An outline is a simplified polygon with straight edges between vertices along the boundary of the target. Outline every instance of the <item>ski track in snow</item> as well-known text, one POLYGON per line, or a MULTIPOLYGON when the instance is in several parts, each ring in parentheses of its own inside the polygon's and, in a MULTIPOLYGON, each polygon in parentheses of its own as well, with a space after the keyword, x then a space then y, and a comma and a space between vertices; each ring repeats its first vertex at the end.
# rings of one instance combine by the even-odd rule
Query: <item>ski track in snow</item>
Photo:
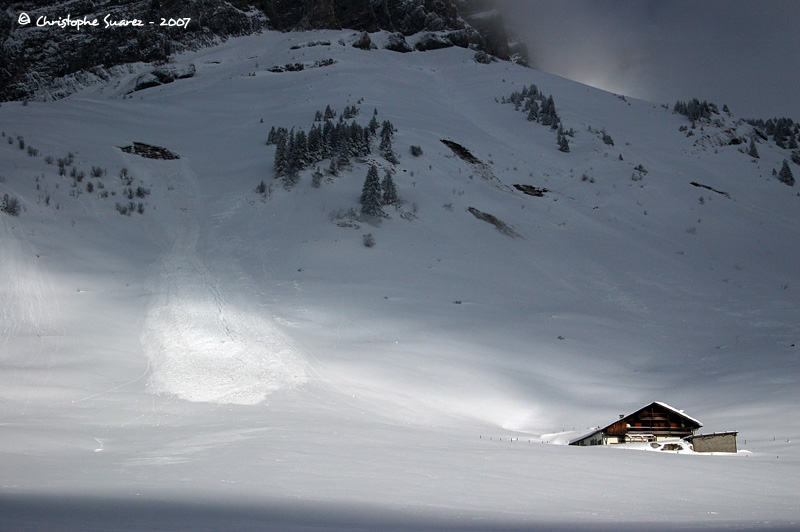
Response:
POLYGON ((305 369, 302 360, 289 339, 268 319, 260 315, 254 302, 247 300, 246 291, 235 287, 228 291, 197 252, 201 226, 198 215, 205 212, 196 193, 196 177, 184 159, 178 162, 137 162, 133 156, 127 159, 137 174, 158 174, 159 180, 168 185, 170 201, 174 203, 176 215, 172 246, 162 257, 153 274, 153 283, 159 295, 148 311, 141 340, 152 369, 150 384, 156 393, 169 393, 190 401, 219 403, 254 404, 261 402, 272 392, 297 385, 305 381, 305 369))

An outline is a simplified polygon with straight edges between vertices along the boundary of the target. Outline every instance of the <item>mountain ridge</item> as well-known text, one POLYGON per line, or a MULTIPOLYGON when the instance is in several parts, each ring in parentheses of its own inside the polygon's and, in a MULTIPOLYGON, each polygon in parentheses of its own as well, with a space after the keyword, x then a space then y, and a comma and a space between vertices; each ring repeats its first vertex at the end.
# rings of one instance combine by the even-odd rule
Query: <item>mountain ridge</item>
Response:
POLYGON ((16 2, 0 13, 0 101, 61 98, 90 83, 106 81, 125 72, 125 66, 135 62, 164 63, 174 53, 211 45, 232 37, 251 34, 268 29, 287 31, 310 29, 352 29, 371 32, 385 30, 408 36, 422 32, 443 32, 451 36, 444 41, 446 46, 473 46, 505 60, 526 61, 527 51, 522 44, 510 44, 500 13, 478 20, 474 29, 459 13, 473 14, 475 9, 470 1, 432 0, 418 2, 407 0, 356 1, 326 0, 270 0, 266 2, 210 0, 189 3, 170 0, 138 0, 133 2, 76 2, 48 1, 32 3, 16 2), (48 25, 37 27, 41 17, 52 24, 71 19, 143 20, 144 27, 89 27, 78 29, 48 25), (18 22, 23 12, 32 20, 27 26, 18 22), (180 24, 165 28, 163 23, 178 20, 180 24))

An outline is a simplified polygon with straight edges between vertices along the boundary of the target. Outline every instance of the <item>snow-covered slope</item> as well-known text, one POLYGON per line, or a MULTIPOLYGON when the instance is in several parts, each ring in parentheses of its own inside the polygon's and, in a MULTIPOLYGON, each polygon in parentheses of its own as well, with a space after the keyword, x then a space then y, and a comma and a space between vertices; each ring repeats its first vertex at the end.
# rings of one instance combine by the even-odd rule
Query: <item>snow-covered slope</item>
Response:
POLYGON ((20 216, 0 215, 3 260, 0 264, 0 511, 3 529, 129 528, 263 528, 488 529, 526 527, 630 528, 654 521, 667 528, 781 528, 797 524, 797 437, 800 197, 771 174, 790 152, 760 141, 756 161, 729 143, 731 136, 749 139, 752 128, 725 114, 686 135, 687 120, 654 103, 631 100, 508 63, 477 64, 468 50, 450 49, 410 54, 352 49, 350 31, 256 35, 176 58, 179 67, 194 63, 196 76, 127 95, 136 74, 56 102, 0 106, 0 192, 21 200, 20 216), (395 125, 396 166, 376 154, 313 187, 310 168, 290 191, 273 179, 274 146, 264 145, 271 126, 308 129, 327 104, 337 111, 356 104, 362 126, 374 115, 395 125), (740 430, 740 446, 752 453, 721 457, 546 445, 568 439, 559 433, 600 425, 653 400, 666 401, 704 422, 704 431, 740 430), (554 99, 565 128, 574 130, 569 153, 559 152, 555 133, 499 101, 531 83, 554 99), (370 163, 393 172, 403 204, 380 221, 352 217, 370 163), (120 149, 135 141, 165 147, 180 159, 147 159, 120 149), (297 72, 269 72, 272 66, 327 59, 336 63, 297 72), (507 235, 469 210, 490 214, 511 229, 507 235), (467 148, 479 162, 459 158, 443 139, 467 148), (542 198, 525 194, 514 184, 548 189, 542 198), (131 200, 144 214, 120 215, 131 200), (58 158, 73 158, 59 177, 58 158), (604 129, 615 141, 611 147, 596 132, 604 129), (265 195, 254 192, 261 179, 269 186, 265 195), (324 40, 331 45, 291 47, 324 40))

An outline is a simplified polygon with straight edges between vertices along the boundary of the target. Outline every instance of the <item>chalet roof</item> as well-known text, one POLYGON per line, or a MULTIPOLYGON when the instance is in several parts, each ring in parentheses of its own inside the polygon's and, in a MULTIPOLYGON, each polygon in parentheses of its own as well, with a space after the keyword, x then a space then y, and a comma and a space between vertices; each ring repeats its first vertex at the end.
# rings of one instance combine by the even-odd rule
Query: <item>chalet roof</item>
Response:
POLYGON ((572 445, 576 442, 583 440, 603 430, 599 427, 595 427, 580 434, 579 436, 571 438, 568 442, 568 445, 572 445))
POLYGON ((590 430, 578 437, 572 439, 568 442, 571 444, 589 437, 599 432, 604 431, 620 421, 628 418, 642 411, 650 408, 656 405, 666 410, 668 410, 690 422, 697 425, 698 428, 704 425, 698 420, 689 416, 682 411, 665 403, 657 401, 655 401, 637 409, 629 414, 622 417, 604 426, 590 430))
MULTIPOLYGON (((655 401, 643 408, 648 408, 654 404, 658 405, 666 409, 670 410, 688 420, 698 425, 698 427, 702 427, 703 425, 700 421, 687 415, 683 410, 679 410, 667 404, 662 402, 655 401)), ((642 407, 631 414, 629 416, 643 409, 642 407)))

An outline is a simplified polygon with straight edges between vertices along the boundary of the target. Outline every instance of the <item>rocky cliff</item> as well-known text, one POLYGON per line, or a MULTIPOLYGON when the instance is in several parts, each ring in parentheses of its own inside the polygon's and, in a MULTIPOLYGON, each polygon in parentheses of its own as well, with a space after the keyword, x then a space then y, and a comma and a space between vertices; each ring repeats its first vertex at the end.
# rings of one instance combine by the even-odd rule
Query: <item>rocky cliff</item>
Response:
POLYGON ((471 46, 503 59, 527 60, 527 52, 511 45, 500 15, 484 0, 230 0, 197 0, 189 3, 176 0, 83 0, 61 1, 34 0, 14 3, 0 14, 0 101, 30 99, 48 99, 64 97, 80 87, 112 77, 131 62, 163 62, 174 52, 201 47, 235 36, 251 34, 266 29, 285 31, 293 30, 350 28, 369 32, 384 30, 406 35, 422 32, 444 32, 444 45, 471 46), (144 26, 106 26, 108 21, 130 21, 136 19, 144 21, 144 26), (166 22, 189 19, 188 24, 165 27, 160 25, 162 19, 166 22), (97 26, 75 26, 80 20, 97 21, 97 26), (29 24, 19 20, 23 12, 30 18, 29 24))

